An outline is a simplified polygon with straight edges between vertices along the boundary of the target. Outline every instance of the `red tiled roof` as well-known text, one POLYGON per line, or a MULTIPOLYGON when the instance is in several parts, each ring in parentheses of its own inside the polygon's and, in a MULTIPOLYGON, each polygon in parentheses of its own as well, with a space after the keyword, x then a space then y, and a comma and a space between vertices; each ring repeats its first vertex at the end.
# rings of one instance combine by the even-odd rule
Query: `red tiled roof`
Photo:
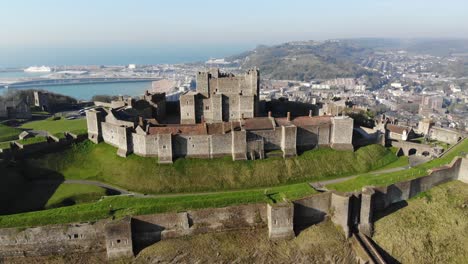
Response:
POLYGON ((207 130, 205 126, 205 124, 188 124, 186 125, 171 125, 159 126, 149 127, 148 132, 150 135, 157 134, 169 134, 169 133, 173 135, 179 134, 198 135, 205 135, 207 134, 207 130))
POLYGON ((331 123, 331 116, 317 116, 313 117, 305 116, 299 116, 301 117, 297 117, 292 120, 292 123, 298 127, 311 126, 318 126, 331 123))
POLYGON ((244 119, 244 126, 245 130, 261 130, 274 129, 273 124, 270 118, 266 117, 258 117, 254 118, 244 119))
MULTIPOLYGON (((220 122, 222 123, 217 123, 207 124, 207 133, 211 135, 214 134, 218 134, 229 133, 231 130, 231 122, 220 122)), ((232 124, 234 129, 239 129, 240 127, 240 122, 232 122, 232 124)))

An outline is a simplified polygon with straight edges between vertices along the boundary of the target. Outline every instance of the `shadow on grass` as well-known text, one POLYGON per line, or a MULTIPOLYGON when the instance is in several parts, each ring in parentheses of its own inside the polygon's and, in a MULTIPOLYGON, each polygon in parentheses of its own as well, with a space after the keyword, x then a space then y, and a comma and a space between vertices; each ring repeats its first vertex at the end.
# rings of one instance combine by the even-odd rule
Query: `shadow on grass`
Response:
POLYGON ((54 171, 40 168, 26 167, 26 165, 21 162, 0 162, 0 168, 2 175, 0 178, 0 191, 1 195, 0 202, 0 215, 4 215, 13 214, 31 211, 42 210, 59 186, 64 182, 64 176, 54 171), (31 175, 48 175, 48 180, 38 181, 33 178, 35 177, 30 178, 31 175))
POLYGON ((408 206, 408 202, 404 200, 393 204, 388 207, 384 210, 380 212, 378 212, 374 215, 373 220, 374 222, 380 220, 380 219, 385 217, 396 212, 397 211, 407 206, 408 206))
POLYGON ((399 264, 402 263, 397 260, 390 254, 385 250, 378 245, 373 239, 369 238, 369 240, 372 244, 374 247, 379 253, 386 262, 386 263, 391 264, 399 264))

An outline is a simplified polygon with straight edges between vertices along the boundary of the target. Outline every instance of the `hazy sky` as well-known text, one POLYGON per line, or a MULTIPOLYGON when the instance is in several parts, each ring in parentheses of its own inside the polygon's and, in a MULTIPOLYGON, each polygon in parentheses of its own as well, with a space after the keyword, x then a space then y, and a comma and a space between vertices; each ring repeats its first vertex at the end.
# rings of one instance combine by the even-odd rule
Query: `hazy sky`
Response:
POLYGON ((0 0, 0 47, 4 48, 37 46, 70 47, 76 46, 101 47, 111 44, 124 46, 133 45, 150 47, 156 45, 203 45, 208 43, 224 45, 243 45, 268 44, 296 40, 361 37, 468 37, 468 0, 292 0, 234 0, 230 1, 194 0, 151 0, 0 0))
POLYGON ((336 38, 378 37, 399 38, 431 37, 468 38, 468 0, 234 0, 230 1, 222 0, 62 0, 0 0, 0 67, 18 67, 32 65, 99 64, 124 64, 128 63, 147 64, 184 62, 204 60, 211 57, 223 57, 239 53, 252 48, 259 44, 273 44, 296 40, 318 40, 336 38))

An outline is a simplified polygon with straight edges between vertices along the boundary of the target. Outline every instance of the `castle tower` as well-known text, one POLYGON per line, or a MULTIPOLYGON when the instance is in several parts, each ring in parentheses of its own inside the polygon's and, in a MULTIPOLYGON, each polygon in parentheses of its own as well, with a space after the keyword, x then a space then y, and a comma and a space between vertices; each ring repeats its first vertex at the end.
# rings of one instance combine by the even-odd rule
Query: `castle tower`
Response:
POLYGON ((101 111, 97 111, 93 109, 94 110, 90 110, 86 111, 87 126, 88 132, 88 139, 97 144, 98 143, 102 141, 102 129, 101 124, 104 120, 104 116, 103 116, 101 111))
POLYGON ((48 93, 44 93, 39 91, 34 91, 34 105, 41 108, 42 111, 50 112, 50 108, 48 98, 48 93))

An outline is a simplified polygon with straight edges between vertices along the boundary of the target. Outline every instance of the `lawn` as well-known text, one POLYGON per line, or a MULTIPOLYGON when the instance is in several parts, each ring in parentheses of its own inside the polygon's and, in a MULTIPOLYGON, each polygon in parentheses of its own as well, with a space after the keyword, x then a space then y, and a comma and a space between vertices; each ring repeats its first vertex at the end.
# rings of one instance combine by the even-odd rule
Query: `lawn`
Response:
POLYGON ((22 132, 22 130, 17 128, 12 127, 1 124, 0 125, 0 142, 5 141, 9 141, 13 140, 18 139, 18 135, 22 132))
POLYGON ((16 142, 22 145, 29 145, 39 143, 47 142, 47 138, 41 136, 37 136, 35 137, 27 138, 19 140, 16 140, 16 142))
POLYGON ((379 168, 397 160, 394 154, 379 145, 373 145, 362 148, 355 152, 347 151, 338 151, 326 148, 308 151, 297 157, 286 159, 278 157, 252 161, 232 161, 231 157, 218 158, 210 160, 204 159, 178 159, 171 165, 159 165, 156 158, 148 158, 131 155, 127 158, 123 158, 116 155, 116 148, 104 143, 94 145, 89 140, 75 145, 70 149, 59 153, 44 155, 39 158, 27 160, 27 164, 21 164, 23 168, 34 168, 28 173, 41 177, 48 177, 37 172, 37 167, 62 174, 65 179, 85 179, 102 181, 131 190, 143 193, 180 193, 231 190, 281 185, 334 178, 371 171, 379 168))
POLYGON ((466 207, 468 202, 468 185, 458 181, 453 181, 436 187, 409 200, 407 206, 376 221, 374 240, 386 251, 400 263, 468 263, 468 211, 466 207))
MULTIPOLYGON (((194 209, 214 207, 221 207, 240 204, 277 201, 283 198, 296 199, 316 193, 307 183, 292 185, 233 192, 228 192, 212 194, 171 196, 156 198, 139 198, 128 196, 115 196, 107 197, 97 202, 91 203, 86 203, 46 210, 17 214, 4 216, 0 216, 0 227, 24 227, 75 222, 92 221, 112 217, 121 217, 129 215, 136 215, 169 212, 176 212, 194 209)), ((67 197, 73 194, 70 192, 65 192, 67 197)))
POLYGON ((50 198, 45 206, 46 209, 52 208, 83 203, 96 201, 101 197, 106 195, 106 189, 96 186, 81 184, 61 184, 56 190, 54 194, 50 198))
POLYGON ((24 129, 43 130, 47 131, 52 134, 62 132, 66 132, 75 130, 79 130, 86 129, 86 119, 78 119, 72 120, 60 119, 58 120, 46 119, 44 120, 27 122, 20 127, 24 129))
POLYGON ((448 153, 441 158, 435 159, 415 167, 406 170, 395 172, 377 175, 373 173, 369 173, 361 175, 356 178, 339 183, 327 185, 328 189, 331 189, 344 192, 360 190, 363 186, 386 186, 398 182, 413 179, 427 175, 427 170, 433 168, 448 164, 453 160, 453 158, 459 155, 463 152, 468 153, 468 139, 466 139, 455 147, 448 153))

